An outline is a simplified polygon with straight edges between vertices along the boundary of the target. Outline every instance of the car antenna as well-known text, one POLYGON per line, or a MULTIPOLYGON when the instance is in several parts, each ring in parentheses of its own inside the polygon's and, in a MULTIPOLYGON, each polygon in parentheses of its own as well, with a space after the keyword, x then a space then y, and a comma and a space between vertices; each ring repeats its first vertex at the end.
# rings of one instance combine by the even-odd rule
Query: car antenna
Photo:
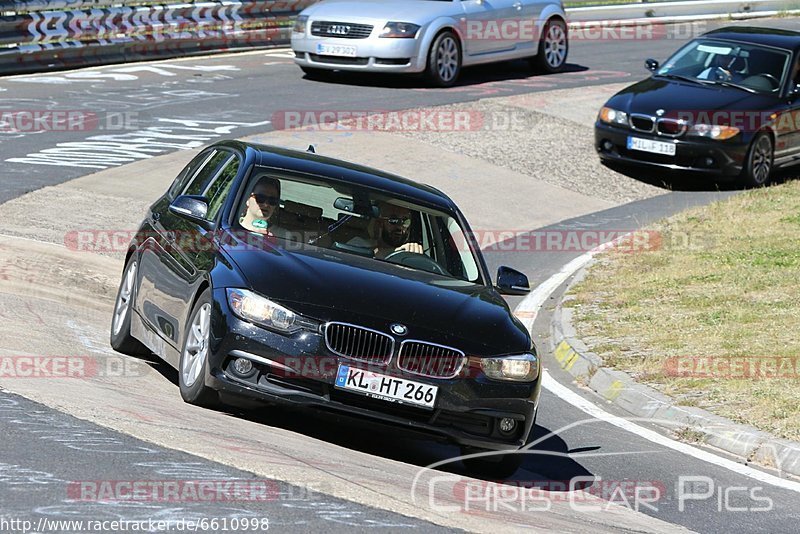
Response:
POLYGON ((307 149, 307 152, 314 153, 316 153, 315 149, 313 144, 310 144, 307 149))

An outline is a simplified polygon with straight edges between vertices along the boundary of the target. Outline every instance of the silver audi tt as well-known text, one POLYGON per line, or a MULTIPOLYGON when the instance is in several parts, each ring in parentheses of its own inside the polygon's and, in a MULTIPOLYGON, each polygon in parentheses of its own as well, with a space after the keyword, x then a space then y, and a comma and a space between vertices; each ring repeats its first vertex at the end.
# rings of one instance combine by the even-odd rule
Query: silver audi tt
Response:
POLYGON ((462 67, 528 57, 536 67, 545 72, 557 72, 565 66, 568 50, 566 16, 561 0, 324 0, 308 7, 299 14, 292 32, 291 43, 296 62, 309 77, 320 77, 332 70, 408 73, 424 73, 434 85, 446 87, 455 84, 462 67))

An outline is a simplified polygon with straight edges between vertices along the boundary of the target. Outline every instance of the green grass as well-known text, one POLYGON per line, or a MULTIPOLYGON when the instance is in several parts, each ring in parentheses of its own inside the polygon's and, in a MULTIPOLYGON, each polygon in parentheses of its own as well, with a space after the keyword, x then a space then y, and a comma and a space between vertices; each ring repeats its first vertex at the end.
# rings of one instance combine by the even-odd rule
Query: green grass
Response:
POLYGON ((660 222, 651 229, 660 232, 662 246, 655 250, 632 253, 612 250, 600 256, 584 280, 570 291, 578 335, 611 366, 631 373, 634 377, 676 398, 677 403, 695 405, 789 439, 800 440, 800 379, 796 373, 777 377, 758 374, 677 376, 669 368, 670 362, 695 357, 711 362, 728 364, 757 356, 746 365, 761 365, 761 361, 798 361, 800 353, 800 183, 792 182, 778 186, 745 192, 730 199, 684 213, 660 222))

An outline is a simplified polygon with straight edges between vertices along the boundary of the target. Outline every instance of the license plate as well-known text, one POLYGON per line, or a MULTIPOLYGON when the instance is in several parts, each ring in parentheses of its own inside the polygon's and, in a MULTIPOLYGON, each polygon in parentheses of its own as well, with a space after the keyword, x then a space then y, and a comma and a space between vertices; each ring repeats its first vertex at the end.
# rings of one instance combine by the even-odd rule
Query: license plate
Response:
POLYGON ((664 155, 674 156, 676 152, 676 145, 673 143, 664 142, 634 137, 628 137, 627 142, 627 148, 629 149, 642 151, 664 155))
POLYGON ((339 56, 348 57, 357 57, 357 49, 355 46, 332 44, 318 43, 316 47, 317 53, 319 55, 339 56))
POLYGON ((433 409, 439 387, 414 381, 385 375, 345 365, 339 365, 335 386, 339 388, 360 393, 369 397, 390 402, 419 406, 433 409))

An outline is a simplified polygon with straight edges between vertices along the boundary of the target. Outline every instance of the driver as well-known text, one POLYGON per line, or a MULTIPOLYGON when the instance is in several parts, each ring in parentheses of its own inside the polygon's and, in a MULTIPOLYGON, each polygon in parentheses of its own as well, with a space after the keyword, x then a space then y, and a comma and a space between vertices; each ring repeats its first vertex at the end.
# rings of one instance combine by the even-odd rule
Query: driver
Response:
POLYGON ((265 176, 260 178, 253 188, 246 202, 244 211, 240 217, 239 222, 247 230, 269 236, 273 236, 280 232, 274 221, 279 207, 281 194, 280 181, 275 178, 265 176))
POLYGON ((383 201, 379 203, 380 215, 376 220, 376 224, 371 232, 373 239, 368 241, 360 237, 352 238, 347 244, 373 248, 375 258, 382 259, 395 252, 405 251, 424 255, 424 249, 420 243, 408 242, 410 235, 410 230, 412 219, 412 211, 407 208, 383 201))
POLYGON ((708 67, 695 77, 699 79, 717 80, 726 80, 730 81, 733 77, 731 66, 734 62, 736 58, 734 56, 721 54, 715 54, 712 59, 708 67))

